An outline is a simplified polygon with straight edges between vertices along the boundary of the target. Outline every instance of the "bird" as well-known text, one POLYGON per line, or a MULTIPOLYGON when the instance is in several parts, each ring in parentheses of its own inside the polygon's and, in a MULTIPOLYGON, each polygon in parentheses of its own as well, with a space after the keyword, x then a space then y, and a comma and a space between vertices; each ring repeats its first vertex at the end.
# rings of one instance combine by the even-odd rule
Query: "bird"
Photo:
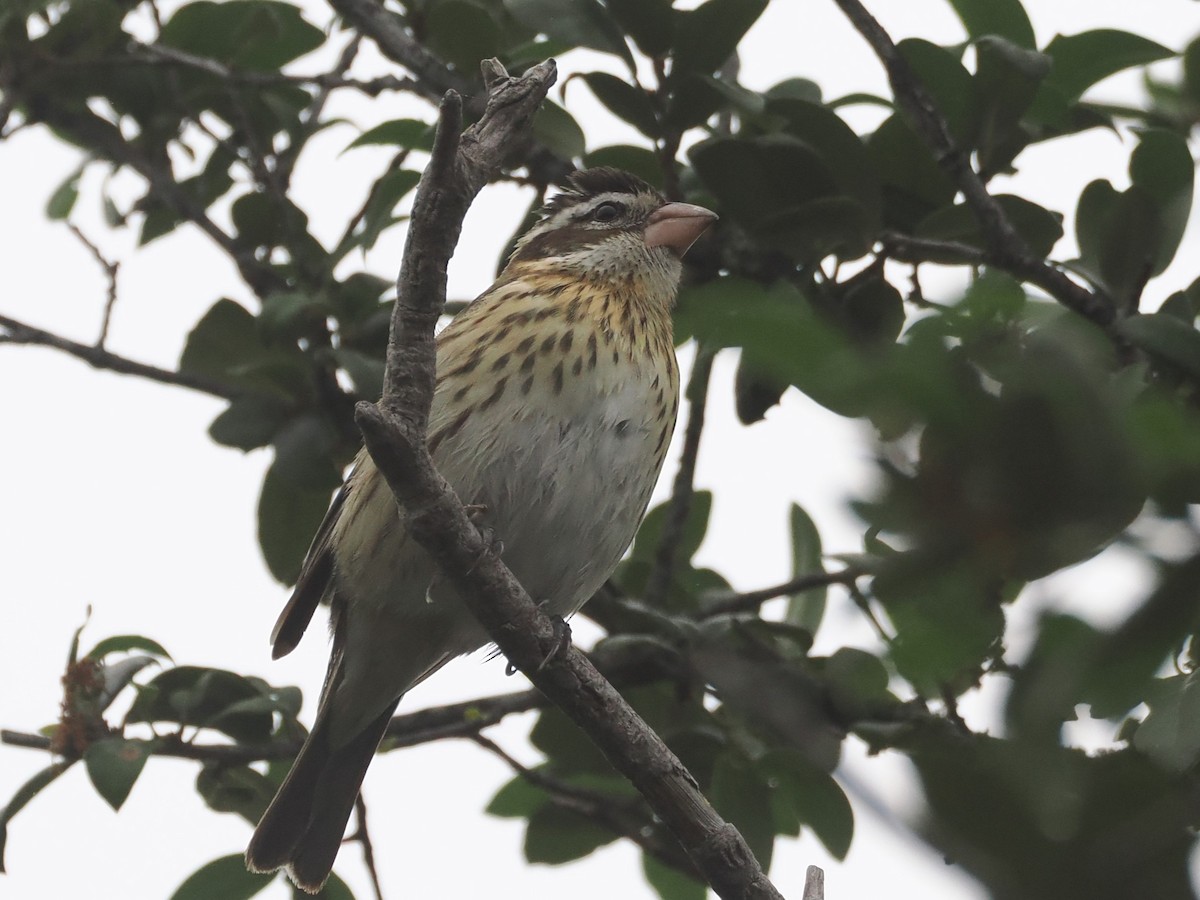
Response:
MULTIPOLYGON (((682 273, 682 256, 717 217, 705 207, 670 200, 642 179, 622 170, 600 166, 575 172, 543 208, 539 219, 518 241, 496 281, 447 325, 437 338, 435 388, 428 424, 428 448, 437 469, 496 537, 503 561, 549 616, 566 617, 580 608, 610 576, 633 537, 649 503, 675 424, 680 392, 671 316, 682 273)), ((403 512, 364 448, 317 530, 294 589, 271 634, 274 659, 294 650, 322 599, 330 602, 331 655, 314 725, 247 847, 246 864, 253 872, 284 870, 298 888, 315 894, 328 878, 371 759, 402 696, 452 659, 488 645, 489 636, 405 528, 403 512)))

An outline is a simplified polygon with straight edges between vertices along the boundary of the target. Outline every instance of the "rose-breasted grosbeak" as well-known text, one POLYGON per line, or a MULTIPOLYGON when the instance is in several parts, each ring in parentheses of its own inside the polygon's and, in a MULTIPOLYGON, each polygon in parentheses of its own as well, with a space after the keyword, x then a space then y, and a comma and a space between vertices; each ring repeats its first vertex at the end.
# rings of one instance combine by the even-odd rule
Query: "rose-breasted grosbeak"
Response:
MULTIPOLYGON (((600 168, 578 172, 547 206, 542 220, 521 238, 500 278, 446 328, 438 339, 437 384, 429 422, 429 448, 436 465, 461 499, 485 509, 487 523, 503 541, 503 559, 530 594, 552 614, 566 616, 578 609, 610 575, 634 535, 656 482, 674 425, 679 398, 670 313, 677 291, 683 254, 716 217, 703 207, 668 201, 643 181, 619 170, 600 168)), ((256 829, 245 858, 251 870, 270 871, 284 866, 299 888, 319 891, 331 869, 367 768, 401 696, 453 658, 484 646, 489 637, 410 536, 389 488, 364 449, 315 536, 293 594, 272 634, 275 659, 294 649, 322 597, 331 601, 333 650, 315 724, 284 783, 256 829)))

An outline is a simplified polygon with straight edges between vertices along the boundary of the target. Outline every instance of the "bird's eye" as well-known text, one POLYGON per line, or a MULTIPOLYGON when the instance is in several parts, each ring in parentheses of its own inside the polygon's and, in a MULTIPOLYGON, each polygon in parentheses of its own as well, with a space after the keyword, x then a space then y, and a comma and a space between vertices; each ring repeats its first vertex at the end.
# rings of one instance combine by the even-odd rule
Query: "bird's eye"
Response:
POLYGON ((597 222, 602 223, 609 223, 615 221, 620 215, 624 211, 624 207, 620 204, 612 201, 607 201, 598 205, 592 212, 592 219, 597 222))

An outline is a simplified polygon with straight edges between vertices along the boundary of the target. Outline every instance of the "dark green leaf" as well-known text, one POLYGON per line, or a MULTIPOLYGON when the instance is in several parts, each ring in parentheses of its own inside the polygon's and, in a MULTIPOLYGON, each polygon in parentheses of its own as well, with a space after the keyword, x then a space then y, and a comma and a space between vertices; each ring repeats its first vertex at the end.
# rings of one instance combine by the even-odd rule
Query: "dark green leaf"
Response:
POLYGON ((427 150, 432 148, 433 126, 421 120, 404 118, 384 122, 365 131, 347 146, 346 150, 364 146, 383 145, 396 146, 408 149, 427 150))
POLYGON ((766 8, 767 0, 708 0, 696 8, 677 13, 672 76, 678 73, 694 73, 711 74, 720 69, 734 52, 742 38, 766 8))
MULTIPOLYGON (((1063 234, 1061 214, 1052 212, 1020 196, 1000 193, 996 199, 1017 231, 1026 240, 1034 254, 1043 257, 1048 256, 1063 234)), ((935 210, 916 226, 916 235, 937 240, 960 242, 986 250, 987 242, 977 218, 965 202, 935 210)))
POLYGON ((254 315, 232 300, 220 299, 209 309, 189 334, 180 361, 180 369, 214 377, 224 377, 232 367, 261 354, 262 348, 254 315))
POLYGON ((658 157, 653 151, 646 148, 627 145, 615 145, 596 149, 583 156, 584 167, 609 166, 626 170, 642 178, 655 187, 662 189, 664 185, 662 166, 658 157))
POLYGON ((770 867, 775 835, 771 810, 771 795, 765 780, 752 764, 727 752, 717 762, 709 792, 710 798, 716 810, 738 830, 765 871, 770 867))
POLYGON ((658 137, 661 133, 654 107, 648 95, 640 88, 612 75, 602 72, 591 72, 579 76, 588 86, 604 106, 612 113, 635 127, 650 138, 658 137))
POLYGON ((1149 698, 1150 712, 1134 734, 1133 745, 1168 771, 1183 772, 1190 769, 1200 754, 1200 676, 1191 673, 1165 678, 1156 682, 1149 698))
POLYGON ((209 425, 209 435, 215 443, 248 451, 269 444, 288 418, 288 411, 284 405, 272 398, 250 396, 235 400, 209 425))
POLYGON ((789 385, 758 365, 749 357, 743 355, 739 360, 735 381, 735 401, 738 418, 743 424, 750 425, 764 418, 769 409, 778 404, 789 385))
POLYGON ((586 140, 582 130, 571 115, 560 106, 550 101, 545 101, 534 116, 533 131, 535 137, 558 155, 568 159, 580 158, 586 150, 586 140))
POLYGON ((1051 57, 1054 64, 1047 82, 1069 100, 1077 100, 1090 87, 1107 77, 1130 67, 1139 66, 1176 55, 1173 51, 1155 42, 1131 33, 1109 29, 1101 29, 1068 36, 1057 35, 1045 48, 1045 53, 1051 57))
POLYGON ((513 17, 526 26, 570 45, 590 48, 619 56, 632 66, 632 56, 620 30, 606 9, 596 0, 504 0, 504 6, 513 17))
MULTIPOLYGON (((679 562, 688 561, 694 556, 703 541, 708 526, 713 496, 711 491, 702 490, 693 492, 687 517, 676 550, 675 559, 679 562)), ((640 527, 631 552, 631 557, 636 560, 651 561, 655 559, 662 536, 662 530, 673 506, 669 500, 649 510, 640 527)))
POLYGON ((535 811, 529 818, 524 843, 524 853, 526 860, 532 863, 559 864, 582 858, 602 846, 616 840, 617 834, 596 824, 590 819, 576 812, 549 805, 535 811))
POLYGON ((632 38, 642 53, 650 57, 665 56, 670 49, 674 30, 674 17, 671 0, 604 0, 610 14, 624 32, 632 38))
POLYGON ((376 400, 381 396, 385 365, 383 360, 345 347, 338 347, 333 350, 333 355, 338 365, 351 379, 355 393, 360 399, 376 400))
POLYGON ((316 895, 310 895, 298 889, 293 889, 293 900, 308 900, 308 896, 313 896, 319 900, 355 900, 353 893, 347 884, 335 873, 331 873, 323 888, 316 895))
POLYGON ((868 720, 878 715, 879 710, 892 710, 899 702, 888 690, 889 674, 882 660, 870 653, 854 648, 842 647, 824 662, 824 676, 829 700, 840 721, 868 720))
POLYGON ((973 40, 988 35, 998 35, 1023 47, 1032 48, 1036 47, 1034 30, 1020 0, 948 0, 973 40))
POLYGON ((535 786, 523 776, 517 775, 500 788, 485 809, 488 814, 504 818, 529 818, 550 801, 546 792, 535 786))
POLYGON ((648 853, 642 853, 642 871, 647 881, 663 900, 705 900, 708 894, 706 885, 660 862, 648 853))
POLYGON ((885 224, 910 232, 919 221, 936 209, 951 204, 958 191, 935 161, 924 144, 898 113, 889 117, 868 139, 867 147, 883 189, 885 224))
POLYGON ((834 319, 857 346, 868 348, 880 348, 892 345, 900 335, 906 320, 903 298, 897 288, 881 277, 871 277, 857 280, 841 296, 834 312, 834 319))
POLYGON ((336 431, 317 413, 307 413, 293 419, 274 436, 275 460, 271 469, 279 477, 295 485, 328 493, 340 485, 342 480, 340 467, 331 456, 338 445, 336 431))
POLYGON ((241 702, 269 696, 269 688, 259 680, 246 678, 230 671, 192 666, 179 666, 162 672, 141 689, 127 716, 129 722, 167 722, 200 727, 213 727, 240 742, 266 741, 271 736, 273 704, 229 715, 230 710, 241 702))
POLYGON ((52 764, 41 770, 24 783, 20 787, 0 812, 0 874, 5 873, 4 853, 6 844, 8 824, 20 810, 42 790, 64 773, 73 764, 75 760, 63 760, 52 764))
MULTIPOLYGON (((823 559, 820 535, 810 516, 798 504, 792 503, 789 515, 792 552, 792 577, 823 572, 823 559)), ((789 597, 784 620, 790 624, 803 628, 815 634, 823 617, 827 593, 827 587, 818 587, 794 594, 789 597)))
POLYGON ((112 653, 129 652, 135 650, 143 651, 170 660, 170 655, 161 644, 149 638, 139 635, 118 635, 101 640, 85 656, 89 658, 99 660, 112 653))
POLYGON ((283 584, 293 584, 298 575, 306 551, 330 503, 330 490, 303 486, 281 473, 273 464, 265 477, 258 505, 258 540, 268 567, 274 577, 283 584))
POLYGON ((164 25, 159 38, 162 43, 197 55, 210 57, 229 65, 266 71, 276 69, 322 45, 325 39, 324 33, 304 19, 301 10, 289 3, 272 0, 229 0, 219 3, 208 0, 196 0, 179 8, 164 25))
POLYGON ((1172 131, 1161 129, 1149 129, 1139 134, 1139 141, 1130 158, 1129 171, 1133 184, 1145 191, 1154 202, 1162 222, 1162 238, 1150 272, 1152 277, 1161 274, 1171 262, 1182 239, 1190 215, 1194 190, 1194 164, 1187 142, 1184 137, 1172 131))
POLYGON ((975 94, 974 81, 958 55, 945 48, 924 39, 910 38, 899 42, 897 47, 930 94, 950 127, 953 136, 964 145, 971 145, 975 111, 975 94))
POLYGON ((279 786, 276 782, 247 765, 235 765, 205 763, 197 777, 196 790, 208 807, 214 811, 238 814, 252 825, 258 822, 279 786))
POLYGON ((1096 658, 1100 635, 1094 627, 1075 617, 1063 614, 1049 613, 1042 616, 1038 624, 1036 643, 1014 678, 1006 709, 1006 723, 1014 737, 1057 744, 1063 723, 1074 718, 1084 678, 1096 658))
POLYGON ((274 873, 253 873, 248 871, 242 854, 232 854, 206 864, 189 876, 171 896, 170 900, 245 900, 257 894, 275 879, 274 873))
POLYGON ((440 0, 429 8, 425 20, 424 38, 430 49, 461 70, 470 72, 477 69, 480 60, 496 56, 501 47, 501 26, 487 5, 469 0, 440 0))
POLYGON ((137 673, 149 666, 156 664, 158 660, 150 656, 140 655, 126 657, 114 663, 106 663, 101 670, 103 685, 96 703, 98 711, 106 710, 124 688, 130 684, 137 673))
POLYGON ((356 243, 366 251, 373 247, 384 230, 403 220, 395 214, 395 210, 403 198, 415 188, 420 179, 420 172, 402 169, 385 173, 373 185, 365 210, 362 223, 356 237, 356 243))
POLYGON ((1020 126, 1021 119, 1033 101, 1040 85, 1052 68, 1051 58, 1032 49, 1026 49, 998 37, 983 37, 976 42, 977 64, 973 83, 975 100, 973 104, 974 118, 972 129, 979 158, 979 166, 985 177, 1006 170, 1011 162, 1029 141, 1029 135, 1020 126))
POLYGON ((155 746, 155 742, 150 742, 111 737, 93 743, 87 748, 84 758, 89 777, 97 791, 114 810, 120 809, 145 765, 155 746))
POLYGON ((47 203, 46 210, 46 216, 52 220, 64 220, 68 218, 78 198, 79 181, 83 172, 82 167, 77 169, 63 181, 53 193, 47 203))
POLYGON ((1200 380, 1200 334, 1191 323, 1184 322, 1173 316, 1161 313, 1137 315, 1120 320, 1117 327, 1121 334, 1133 344, 1188 374, 1191 378, 1200 380))
POLYGON ((849 802, 841 788, 831 775, 815 766, 796 750, 779 749, 770 751, 755 765, 771 787, 773 792, 792 807, 802 823, 810 826, 831 855, 840 860, 844 859, 852 840, 854 828, 853 813, 849 802))

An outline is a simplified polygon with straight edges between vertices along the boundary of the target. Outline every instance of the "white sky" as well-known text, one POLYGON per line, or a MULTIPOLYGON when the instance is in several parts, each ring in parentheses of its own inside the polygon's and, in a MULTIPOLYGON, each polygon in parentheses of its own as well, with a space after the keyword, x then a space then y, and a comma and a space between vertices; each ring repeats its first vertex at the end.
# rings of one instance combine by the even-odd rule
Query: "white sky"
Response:
MULTIPOLYGON (((54 351, 0 346, 0 418, 5 446, 0 478, 0 583, 5 625, 0 632, 0 727, 31 731, 55 720, 66 648, 89 603, 95 608, 84 644, 112 634, 143 633, 162 641, 178 662, 223 667, 302 687, 310 705, 319 691, 327 652, 318 627, 292 656, 272 664, 265 641, 286 592, 268 577, 255 544, 254 509, 268 452, 243 454, 211 444, 204 430, 224 405, 215 399, 91 369, 54 351)), ((376 759, 365 785, 385 897, 474 896, 649 896, 633 846, 619 842, 580 862, 557 868, 526 866, 521 857, 522 823, 486 817, 480 810, 509 773, 499 761, 465 742, 443 742, 376 759)), ((869 487, 871 449, 865 432, 791 392, 766 421, 746 430, 732 414, 733 353, 720 355, 696 485, 716 490, 713 521, 698 560, 723 572, 741 589, 764 586, 789 576, 785 510, 795 500, 814 516, 830 553, 859 550, 861 532, 844 499, 869 487)), ((196 764, 153 759, 118 816, 92 790, 80 765, 33 802, 12 822, 0 894, 15 898, 122 895, 137 900, 168 897, 188 873, 213 858, 242 850, 251 830, 240 818, 207 811, 193 790, 196 764)), ((0 312, 83 341, 94 340, 104 299, 103 275, 63 225, 44 220, 44 201, 79 161, 75 151, 33 128, 0 146, 0 257, 7 277, 0 312)), ((255 306, 228 263, 190 226, 134 255, 134 234, 107 232, 99 215, 99 169, 91 172, 72 220, 122 264, 119 302, 108 341, 110 350, 169 368, 176 364, 186 332, 219 295, 255 306)), ((798 896, 807 864, 825 867, 828 897, 976 898, 980 888, 856 802, 856 839, 845 863, 833 862, 811 835, 777 844, 771 876, 785 895, 798 896)), ((880 67, 829 1, 775 0, 743 44, 743 82, 758 89, 795 74, 819 81, 828 98, 859 90, 885 92, 880 67)), ((1186 0, 1029 0, 1039 40, 1104 26, 1132 30, 1180 50, 1200 29, 1200 5, 1186 0)), ((358 131, 344 124, 319 135, 297 173, 296 196, 322 239, 334 237, 389 153, 366 148, 337 156, 358 131)), ((1081 187, 1097 176, 1123 186, 1130 141, 1096 132, 1026 153, 1016 189, 1069 217, 1081 187)), ((528 203, 514 187, 488 191, 471 212, 450 276, 451 297, 470 298, 488 285, 499 249, 528 203)), ((1142 577, 1134 565, 1108 555, 1042 585, 1012 614, 1018 647, 1036 610, 1076 586, 1087 585, 1088 615, 1111 621, 1137 592, 1142 577)), ((503 676, 503 664, 471 658, 451 666, 404 701, 408 710, 525 686, 503 676)), ((961 30, 943 0, 868 3, 896 38, 918 35, 941 43, 961 39, 961 30)), ((916 794, 906 764, 894 755, 868 760, 850 740, 845 768, 903 817, 916 794)), ((567 97, 596 146, 634 138, 599 108, 580 84, 567 97)), ((351 98, 337 111, 361 127, 419 111, 407 99, 391 95, 377 102, 351 98)), ((0 747, 0 804, 48 759, 32 751, 0 747)), ((870 634, 851 609, 833 605, 818 648, 870 644, 870 634)), ((1194 233, 1171 271, 1148 291, 1152 305, 1191 280, 1197 247, 1194 233)), ((538 758, 522 740, 533 717, 524 715, 488 733, 527 763, 538 758)), ((390 277, 398 264, 403 229, 395 229, 367 257, 371 270, 390 277)), ((370 896, 357 847, 346 849, 337 869, 361 897, 370 896)), ((1137 77, 1112 78, 1092 94, 1110 99, 1137 97, 1137 77)), ((590 53, 560 59, 563 73, 615 65, 590 53)), ((311 19, 322 26, 328 17, 323 4, 310 0, 311 19)), ((985 697, 972 712, 982 726, 991 721, 985 697)), ((125 178, 115 190, 135 197, 136 180, 125 178)), ((673 471, 669 462, 656 499, 664 498, 673 471)), ((284 898, 287 891, 276 885, 259 897, 284 898)), ((316 72, 320 60, 294 66, 295 71, 316 72)))

